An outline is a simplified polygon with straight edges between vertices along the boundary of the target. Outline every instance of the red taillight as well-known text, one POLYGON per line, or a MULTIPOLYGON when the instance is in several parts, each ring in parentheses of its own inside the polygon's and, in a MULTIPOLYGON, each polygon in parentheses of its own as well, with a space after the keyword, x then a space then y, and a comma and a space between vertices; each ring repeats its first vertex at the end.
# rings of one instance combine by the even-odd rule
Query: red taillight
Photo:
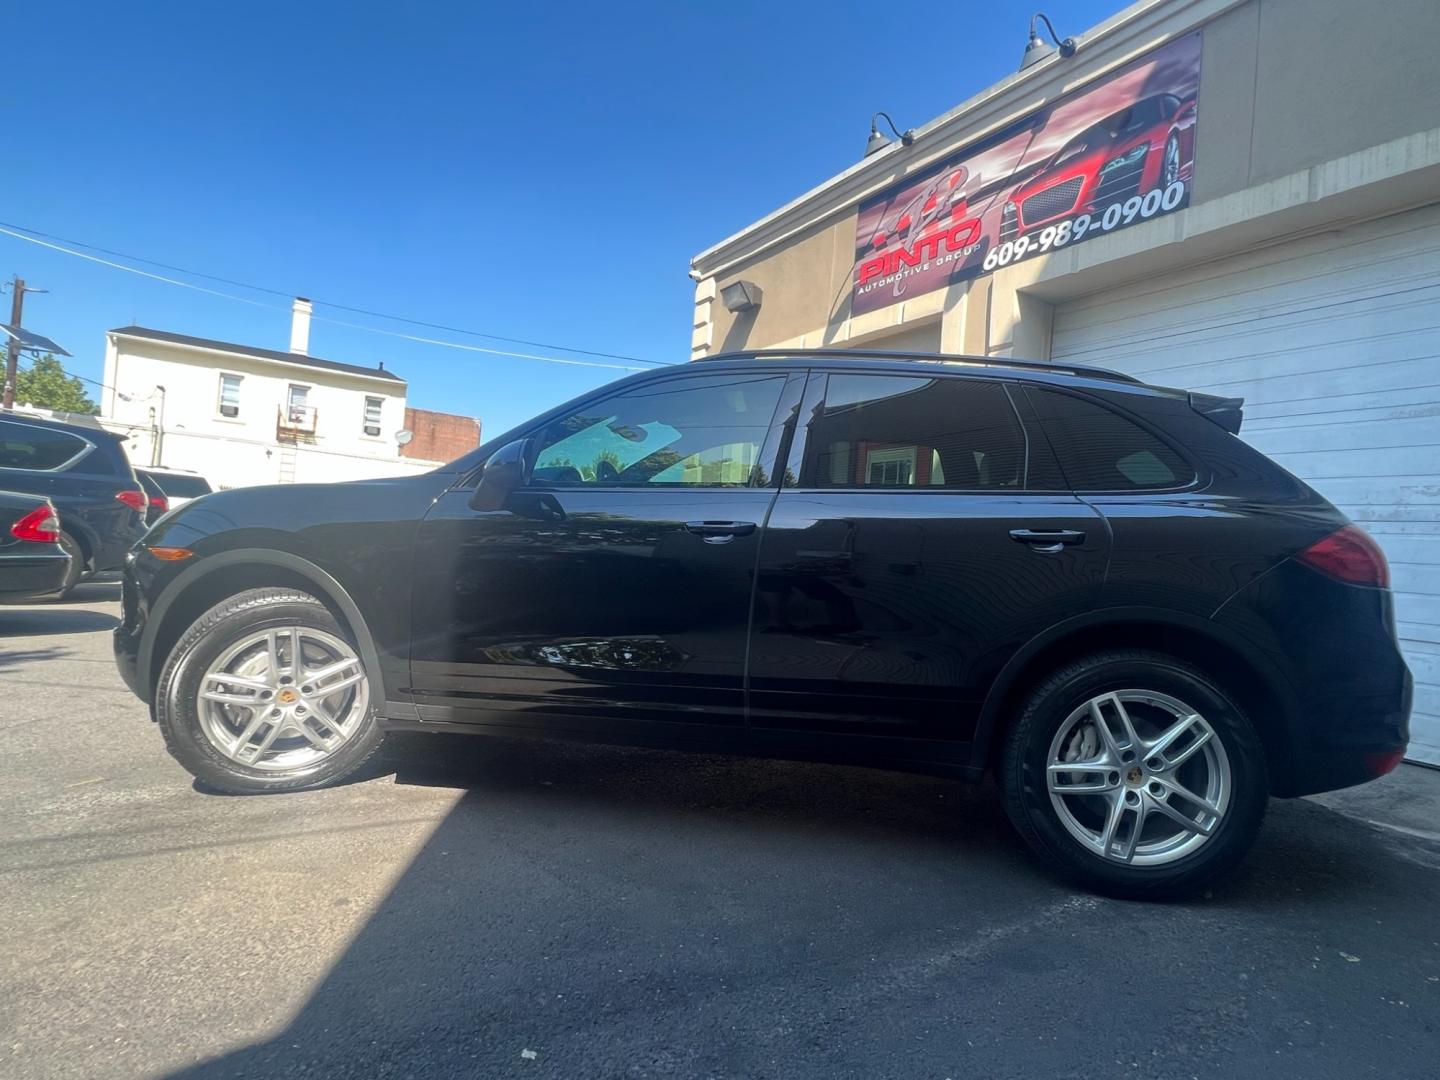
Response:
POLYGON ((42 505, 29 512, 13 524, 10 529, 11 534, 19 540, 46 543, 56 543, 59 538, 59 523, 50 507, 42 505))
POLYGON ((145 512, 147 505, 147 498, 142 490, 124 490, 116 494, 115 498, 141 514, 145 512))
POLYGON ((1371 777, 1376 778, 1386 775, 1395 769, 1402 761, 1404 757, 1404 750, 1377 752, 1366 755, 1366 767, 1371 777))
POLYGON ((168 511, 168 499, 162 496, 151 496, 148 501, 148 505, 151 510, 155 510, 161 513, 168 511))
POLYGON ((1297 555, 1298 560, 1331 577, 1347 583, 1383 588, 1389 587, 1388 565, 1382 550, 1368 534, 1354 525, 1347 525, 1317 542, 1297 555))

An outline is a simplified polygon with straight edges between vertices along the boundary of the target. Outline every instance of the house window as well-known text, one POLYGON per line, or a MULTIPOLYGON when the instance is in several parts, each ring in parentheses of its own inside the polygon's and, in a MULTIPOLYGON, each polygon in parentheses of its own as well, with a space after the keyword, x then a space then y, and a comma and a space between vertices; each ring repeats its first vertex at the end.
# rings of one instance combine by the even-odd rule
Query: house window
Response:
POLYGON ((288 418, 290 423, 295 424, 304 423, 307 417, 308 397, 309 386, 290 384, 288 392, 288 418))
POLYGON ((241 376, 222 373, 219 377, 219 409, 220 415, 229 418, 238 417, 241 376))
POLYGON ((912 485, 915 472, 917 451, 915 447, 906 447, 868 451, 866 486, 907 487, 912 485))
POLYGON ((381 432, 381 419, 382 399, 378 397, 366 397, 365 402, 363 431, 368 436, 379 436, 381 432))

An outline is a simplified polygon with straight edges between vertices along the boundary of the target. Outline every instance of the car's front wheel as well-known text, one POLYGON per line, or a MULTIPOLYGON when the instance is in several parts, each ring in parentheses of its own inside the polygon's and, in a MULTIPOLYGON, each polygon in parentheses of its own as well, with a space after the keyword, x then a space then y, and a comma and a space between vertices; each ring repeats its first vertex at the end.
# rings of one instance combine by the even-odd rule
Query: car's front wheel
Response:
POLYGON ((313 597, 292 590, 271 588, 245 591, 213 607, 191 626, 171 652, 156 690, 156 716, 170 751, 193 776, 215 789, 240 794, 313 788, 336 782, 354 772, 377 748, 383 736, 377 724, 369 674, 356 646, 329 610, 313 597))
POLYGON ((1170 133, 1164 148, 1162 166, 1161 187, 1167 187, 1179 179, 1181 166, 1181 157, 1179 137, 1174 133, 1170 133))
POLYGON ((1008 815, 1036 851, 1090 889, 1130 898, 1175 898, 1199 892, 1237 864, 1252 844, 1267 803, 1268 787, 1262 743, 1240 707, 1205 673, 1170 656, 1144 651, 1116 651, 1094 655, 1057 670, 1036 687, 1009 735, 1002 768, 1008 815))

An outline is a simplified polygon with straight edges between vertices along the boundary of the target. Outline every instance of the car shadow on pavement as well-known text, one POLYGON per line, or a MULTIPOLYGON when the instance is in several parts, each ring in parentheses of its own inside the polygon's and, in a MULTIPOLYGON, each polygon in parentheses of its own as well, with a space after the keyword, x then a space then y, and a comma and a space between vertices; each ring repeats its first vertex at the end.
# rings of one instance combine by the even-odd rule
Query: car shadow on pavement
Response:
POLYGON ((19 667, 29 663, 41 662, 53 659, 63 655, 62 650, 51 648, 19 650, 8 649, 3 646, 3 622, 0 622, 0 670, 10 667, 19 667))
POLYGON ((119 625, 121 621, 113 615, 97 611, 42 607, 8 608, 0 607, 0 657, 4 654, 3 641, 5 637, 36 636, 107 631, 119 625))
MULTIPOLYGON (((1320 961, 1335 964, 1350 981, 1304 1000, 1316 1030, 1346 1030, 1348 1015, 1383 991, 1387 970, 1413 958, 1418 924, 1436 903, 1434 870, 1378 841, 1371 828, 1312 802, 1277 803, 1246 868, 1208 900, 1172 905, 1122 903, 1076 893, 1046 873, 1010 829, 992 788, 856 768, 554 743, 423 736, 393 740, 385 754, 396 784, 462 788, 463 793, 302 1007, 275 1037, 176 1073, 187 1078, 280 1076, 758 1076, 1113 1075, 1120 1054, 1137 1053, 1135 1017, 1161 1033, 1179 1009, 1191 1041, 1183 1075, 1204 1064, 1207 1037, 1231 1061, 1273 1061, 1272 1033, 1228 1021, 1248 970, 1272 987, 1311 980, 1320 961), (1150 981, 1131 977, 1132 955, 1115 943, 1181 966, 1184 990, 1158 1008, 1150 981), (1069 1037, 1081 1000, 1107 1002, 1087 1015, 1083 1040, 1069 1037), (1365 956, 1363 969, 1339 958, 1365 956)), ((1391 1033, 1353 1025, 1342 1047, 1330 1044, 1318 1075, 1357 1075, 1385 1054, 1391 1033)), ((256 971, 255 1001, 264 1000, 264 971, 256 971)))
POLYGON ((62 600, 50 600, 50 604, 60 606, 69 606, 81 604, 90 604, 121 601, 122 587, 119 579, 100 579, 83 581, 77 585, 67 597, 62 600))

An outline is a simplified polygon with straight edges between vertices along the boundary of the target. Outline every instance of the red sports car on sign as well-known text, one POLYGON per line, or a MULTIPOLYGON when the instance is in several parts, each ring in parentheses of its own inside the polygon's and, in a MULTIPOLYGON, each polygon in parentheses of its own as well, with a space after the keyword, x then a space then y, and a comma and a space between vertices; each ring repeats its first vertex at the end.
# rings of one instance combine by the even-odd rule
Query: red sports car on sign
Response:
POLYGON ((1037 175, 1015 189, 1003 210, 1000 237, 1002 242, 1078 213, 1103 211, 1107 206, 1190 177, 1192 171, 1195 101, 1167 93, 1152 95, 1088 127, 1064 145, 1037 175))

